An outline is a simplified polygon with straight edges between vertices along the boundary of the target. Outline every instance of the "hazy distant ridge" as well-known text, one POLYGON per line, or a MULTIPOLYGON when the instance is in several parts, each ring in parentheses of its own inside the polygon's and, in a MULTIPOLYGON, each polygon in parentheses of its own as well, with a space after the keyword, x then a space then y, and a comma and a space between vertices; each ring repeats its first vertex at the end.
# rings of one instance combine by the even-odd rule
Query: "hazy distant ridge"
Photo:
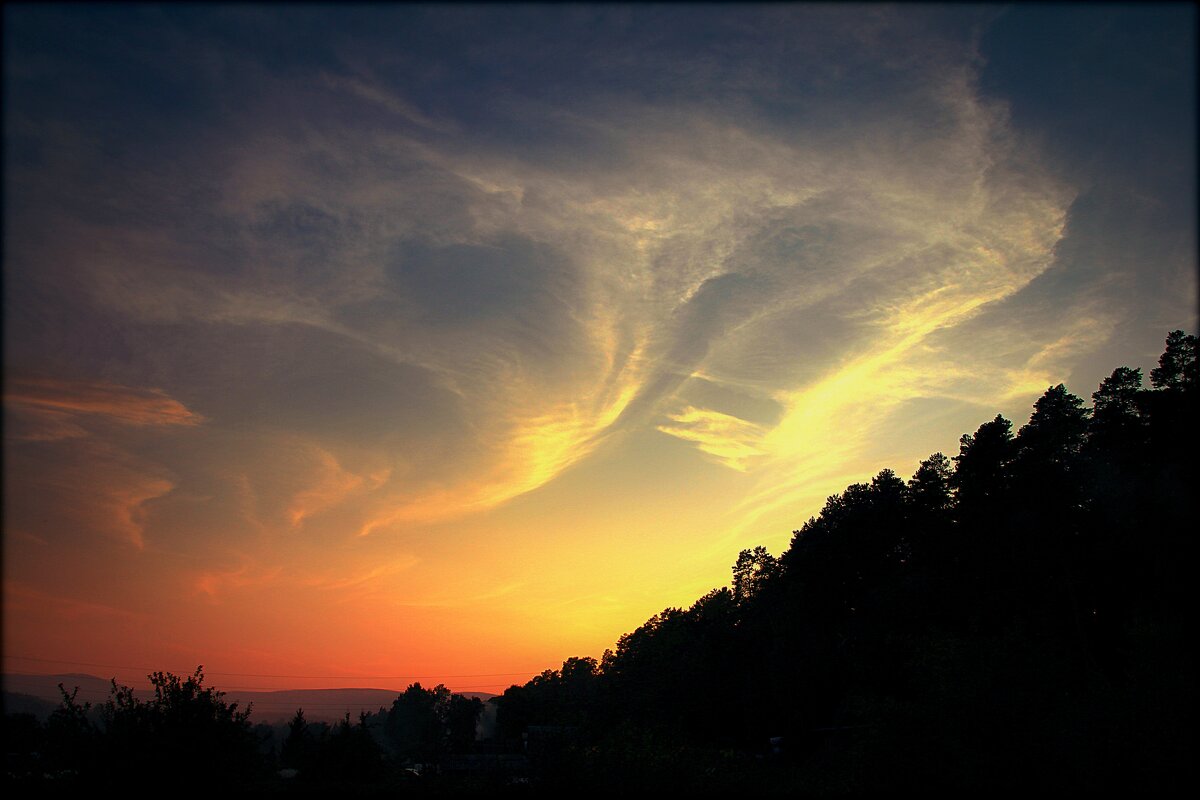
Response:
MULTIPOLYGON (((303 689, 268 691, 227 691, 224 700, 238 703, 240 709, 252 703, 252 719, 264 722, 291 717, 301 707, 310 721, 336 721, 349 712, 354 720, 362 710, 373 714, 381 708, 389 708, 403 689, 353 688, 303 689)), ((100 705, 108 699, 111 686, 110 680, 87 674, 66 674, 38 675, 17 674, 4 675, 5 709, 28 711, 40 717, 47 715, 62 699, 57 684, 62 683, 69 692, 79 687, 78 701, 100 705), (16 695, 35 698, 50 704, 44 713, 38 713, 36 706, 16 695)), ((484 701, 496 695, 484 692, 457 692, 468 697, 477 697, 484 701)), ((141 699, 148 699, 152 693, 147 689, 135 688, 135 695, 141 699)))

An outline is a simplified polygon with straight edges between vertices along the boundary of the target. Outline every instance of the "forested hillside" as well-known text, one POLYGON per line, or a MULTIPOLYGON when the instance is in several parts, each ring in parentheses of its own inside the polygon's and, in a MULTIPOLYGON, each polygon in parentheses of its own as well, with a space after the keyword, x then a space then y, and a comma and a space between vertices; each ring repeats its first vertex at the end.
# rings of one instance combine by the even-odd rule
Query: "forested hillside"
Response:
POLYGON ((741 552, 734 566, 732 587, 714 590, 686 609, 668 608, 620 640, 601 660, 573 659, 498 698, 500 735, 513 742, 530 723, 578 726, 577 741, 561 759, 563 780, 624 783, 624 777, 698 789, 750 779, 767 787, 815 790, 1113 788, 1182 787, 1194 754, 1195 664, 1191 648, 1190 590, 1195 570, 1197 337, 1174 331, 1146 389, 1139 369, 1117 368, 1093 394, 1091 408, 1059 384, 1046 390, 1021 428, 999 415, 961 438, 958 454, 929 456, 907 482, 888 469, 832 498, 794 534, 789 549, 776 559, 761 547, 741 552))
POLYGON ((490 787, 843 792, 864 791, 1181 790, 1193 781, 1195 682, 1190 593, 1195 567, 1197 338, 1175 330, 1145 388, 1140 370, 1118 367, 1092 395, 1091 407, 1060 384, 1046 390, 1020 428, 1000 415, 961 437, 958 453, 930 455, 907 482, 889 469, 828 499, 820 513, 803 524, 778 558, 759 546, 737 555, 731 587, 715 589, 687 608, 665 608, 599 658, 573 658, 494 699, 495 725, 473 735, 483 703, 414 685, 378 716, 316 731, 298 714, 280 747, 264 747, 265 735, 200 681, 157 675, 158 699, 145 705, 118 687, 99 722, 68 699, 44 727, 30 717, 8 716, 9 779, 37 784, 52 767, 61 780, 163 780, 273 786, 280 767, 300 770, 288 786, 346 783, 391 790, 403 779, 413 791, 490 787), (38 769, 14 770, 13 752, 38 769))

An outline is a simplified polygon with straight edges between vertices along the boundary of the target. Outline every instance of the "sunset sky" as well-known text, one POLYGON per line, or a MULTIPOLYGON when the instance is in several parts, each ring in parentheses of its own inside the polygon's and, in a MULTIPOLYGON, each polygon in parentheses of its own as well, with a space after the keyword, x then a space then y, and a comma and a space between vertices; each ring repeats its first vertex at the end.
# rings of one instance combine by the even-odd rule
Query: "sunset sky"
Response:
POLYGON ((889 466, 906 478, 930 452, 957 453, 959 436, 1001 412, 1019 427, 1044 389, 1060 382, 1085 399, 1115 366, 1154 367, 1169 329, 1197 330, 1195 8, 1172 6, 483 6, 40 6, 4 5, 4 670, 11 672, 86 672, 133 681, 152 668, 188 673, 202 663, 218 687, 404 686, 412 680, 496 693, 574 655, 596 656, 652 614, 726 584, 739 549, 761 544, 777 555, 828 496, 889 466))

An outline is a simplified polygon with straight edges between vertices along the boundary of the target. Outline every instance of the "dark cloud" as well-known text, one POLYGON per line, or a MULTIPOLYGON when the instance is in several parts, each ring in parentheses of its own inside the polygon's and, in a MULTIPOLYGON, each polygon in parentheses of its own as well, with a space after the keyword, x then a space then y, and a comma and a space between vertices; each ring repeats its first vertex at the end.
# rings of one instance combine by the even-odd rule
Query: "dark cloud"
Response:
POLYGON ((1053 148, 1056 162, 1086 181, 1127 181, 1155 184, 1171 179, 1179 187, 1194 179, 1196 8, 1189 4, 1149 4, 1141 6, 1095 4, 1086 6, 1012 6, 986 29, 981 43, 986 65, 981 75, 980 87, 1009 103, 1015 124, 1053 148))
POLYGON ((1195 324, 1195 276, 1196 8, 1188 3, 1130 6, 1101 4, 1085 6, 1018 6, 1010 8, 987 29, 981 43, 986 61, 979 85, 1008 104, 1015 127, 1052 157, 1047 161, 1079 187, 1052 267, 1017 296, 993 310, 993 315, 1041 316, 1037 324, 1051 327, 1053 316, 1072 303, 1099 303, 1110 311, 1127 336, 1137 336, 1140 343, 1127 354, 1154 347, 1161 336, 1153 328, 1195 324), (1142 318, 1140 335, 1124 325, 1134 318, 1142 318))
POLYGON ((407 442, 428 451, 438 439, 453 440, 454 432, 466 428, 459 398, 439 384, 437 376, 418 366, 391 361, 338 334, 294 323, 222 325, 192 323, 157 329, 156 344, 138 355, 143 367, 153 366, 150 378, 204 413, 217 428, 252 431, 263 428, 307 436, 328 446, 388 447, 407 442))
POLYGON ((387 273, 417 320, 434 326, 472 322, 486 323, 499 316, 522 318, 529 324, 547 323, 553 328, 562 328, 561 321, 569 313, 580 290, 573 285, 575 274, 565 256, 526 238, 508 235, 487 243, 433 245, 418 241, 403 243, 387 273))

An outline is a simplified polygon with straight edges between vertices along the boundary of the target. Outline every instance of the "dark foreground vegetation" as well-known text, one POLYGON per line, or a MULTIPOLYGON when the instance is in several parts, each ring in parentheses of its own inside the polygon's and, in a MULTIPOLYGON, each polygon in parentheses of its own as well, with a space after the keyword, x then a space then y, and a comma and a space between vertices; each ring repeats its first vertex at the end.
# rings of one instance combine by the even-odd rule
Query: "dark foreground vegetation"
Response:
POLYGON ((1093 393, 1091 409, 1060 385, 1048 389, 1017 433, 1001 415, 961 438, 957 456, 931 455, 907 482, 888 470, 829 499, 819 516, 804 524, 778 559, 759 546, 738 555, 731 588, 713 590, 687 609, 667 608, 621 640, 599 660, 575 657, 494 699, 494 725, 475 738, 482 702, 412 685, 386 710, 335 726, 308 725, 300 712, 278 739, 203 685, 203 676, 152 675, 157 697, 142 703, 120 686, 98 716, 68 696, 44 726, 28 715, 5 718, 9 783, 234 788, 281 792, 437 793, 647 789, 673 793, 854 792, 1182 791, 1195 784, 1195 676, 1190 589, 1195 579, 1197 338, 1175 331, 1146 389, 1139 370, 1120 367, 1093 393))

